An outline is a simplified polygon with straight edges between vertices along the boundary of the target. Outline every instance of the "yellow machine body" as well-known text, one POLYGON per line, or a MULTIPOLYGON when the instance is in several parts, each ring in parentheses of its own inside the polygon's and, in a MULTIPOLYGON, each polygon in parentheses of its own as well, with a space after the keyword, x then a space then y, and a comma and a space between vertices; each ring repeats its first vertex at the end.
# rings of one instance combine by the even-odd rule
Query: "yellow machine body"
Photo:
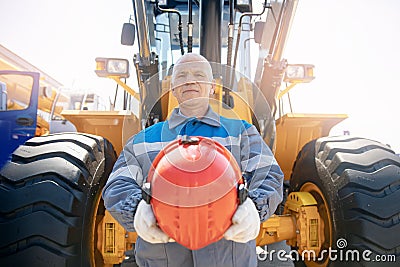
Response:
POLYGON ((293 165, 299 152, 304 145, 310 141, 325 136, 329 135, 331 128, 342 121, 347 118, 347 114, 311 114, 289 113, 281 117, 276 122, 276 151, 275 156, 284 174, 285 180, 289 180, 292 172, 293 165))

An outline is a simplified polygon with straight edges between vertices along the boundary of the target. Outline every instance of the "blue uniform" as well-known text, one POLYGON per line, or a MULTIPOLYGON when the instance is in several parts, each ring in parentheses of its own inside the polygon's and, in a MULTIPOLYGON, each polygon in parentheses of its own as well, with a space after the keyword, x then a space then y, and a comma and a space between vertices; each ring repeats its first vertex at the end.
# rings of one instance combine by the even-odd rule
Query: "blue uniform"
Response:
MULTIPOLYGON (((142 198, 141 187, 146 179, 152 162, 161 149, 176 138, 184 135, 209 137, 226 147, 233 155, 241 168, 242 172, 248 172, 249 197, 253 200, 259 213, 260 220, 264 221, 272 215, 282 199, 282 192, 283 174, 271 151, 262 139, 257 130, 253 125, 241 120, 230 119, 220 116, 209 108, 205 116, 201 118, 190 118, 183 116, 176 108, 168 120, 154 125, 145 129, 129 139, 118 159, 103 191, 103 196, 105 207, 118 222, 128 231, 135 231, 133 224, 135 212, 138 204, 142 198)), ((163 244, 150 244, 139 237, 136 244, 136 259, 139 266, 164 267, 192 267, 214 266, 218 267, 227 266, 257 266, 257 260, 254 240, 247 243, 239 243, 223 239, 198 250, 190 250, 175 242, 163 244)))

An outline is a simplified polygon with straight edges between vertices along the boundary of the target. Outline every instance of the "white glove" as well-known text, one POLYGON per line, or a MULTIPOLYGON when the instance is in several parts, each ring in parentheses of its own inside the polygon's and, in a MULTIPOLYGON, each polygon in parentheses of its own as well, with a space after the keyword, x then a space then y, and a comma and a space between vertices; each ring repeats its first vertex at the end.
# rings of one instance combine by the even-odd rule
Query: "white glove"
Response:
POLYGON ((245 243, 256 238, 258 235, 260 228, 260 220, 258 212, 253 201, 248 197, 241 205, 239 205, 235 213, 232 218, 232 224, 227 230, 224 235, 225 239, 235 241, 233 242, 245 243))
POLYGON ((143 200, 141 200, 138 205, 136 213, 134 217, 134 227, 138 235, 144 240, 150 243, 166 243, 169 241, 169 237, 157 226, 156 220, 152 209, 150 204, 148 204, 143 200))

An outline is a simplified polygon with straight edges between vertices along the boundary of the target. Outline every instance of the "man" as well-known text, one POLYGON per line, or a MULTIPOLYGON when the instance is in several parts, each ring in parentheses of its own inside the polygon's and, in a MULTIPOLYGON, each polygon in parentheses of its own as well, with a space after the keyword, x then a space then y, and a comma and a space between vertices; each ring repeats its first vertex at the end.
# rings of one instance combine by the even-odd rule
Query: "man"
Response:
POLYGON ((244 121, 224 118, 213 112, 209 105, 209 96, 214 93, 214 85, 211 66, 205 58, 196 54, 189 53, 181 57, 176 63, 173 70, 171 79, 172 93, 179 103, 179 107, 174 110, 167 121, 158 123, 140 132, 129 140, 116 163, 103 192, 103 197, 106 209, 129 231, 137 231, 138 237, 135 249, 136 260, 139 266, 163 267, 168 266, 178 267, 205 266, 221 267, 226 266, 257 266, 257 259, 255 249, 255 239, 258 234, 260 222, 264 221, 271 216, 282 199, 282 190, 283 174, 271 152, 264 142, 254 126, 244 121), (222 239, 198 250, 190 250, 170 239, 157 225, 151 206, 142 199, 141 188, 147 176, 151 163, 163 146, 183 135, 209 137, 219 142, 230 150, 244 173, 248 174, 246 178, 249 185, 249 197, 237 209, 232 219, 232 224, 225 233, 222 239))

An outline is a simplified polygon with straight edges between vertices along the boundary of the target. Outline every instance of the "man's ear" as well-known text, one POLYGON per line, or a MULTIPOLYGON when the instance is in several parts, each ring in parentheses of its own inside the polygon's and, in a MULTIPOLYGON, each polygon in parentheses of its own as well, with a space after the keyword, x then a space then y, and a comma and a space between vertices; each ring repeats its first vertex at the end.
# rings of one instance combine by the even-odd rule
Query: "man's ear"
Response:
POLYGON ((176 92, 174 87, 172 85, 171 88, 171 92, 174 97, 176 97, 176 92))
POLYGON ((210 95, 213 95, 215 93, 216 81, 214 78, 211 83, 210 95))

